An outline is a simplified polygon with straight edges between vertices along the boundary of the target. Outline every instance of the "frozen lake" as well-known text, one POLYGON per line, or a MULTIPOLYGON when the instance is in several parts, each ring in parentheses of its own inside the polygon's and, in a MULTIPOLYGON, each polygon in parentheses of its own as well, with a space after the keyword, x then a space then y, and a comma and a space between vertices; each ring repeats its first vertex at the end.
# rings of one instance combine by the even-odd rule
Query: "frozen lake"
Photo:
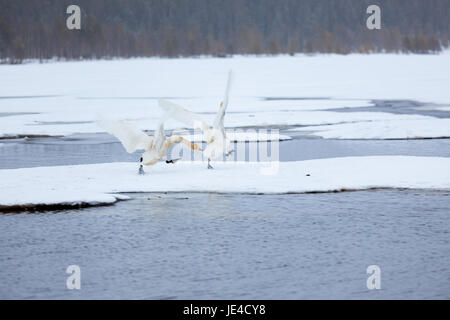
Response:
MULTIPOLYGON (((78 298, 219 299, 301 299, 305 298, 342 299, 450 299, 450 193, 446 191, 420 190, 377 190, 337 193, 265 195, 198 193, 134 193, 131 200, 104 207, 31 213, 0 214, 0 299, 71 299, 78 298), (66 290, 66 267, 73 264, 81 266, 81 290, 66 290), (381 290, 368 290, 366 269, 370 264, 381 267, 381 290)), ((439 55, 373 55, 269 57, 239 57, 231 59, 135 59, 116 61, 95 61, 1 66, 0 81, 0 169, 134 161, 139 161, 139 153, 128 155, 114 137, 100 133, 94 121, 97 114, 107 114, 114 118, 127 120, 142 129, 153 130, 160 119, 157 98, 170 98, 212 122, 225 85, 225 77, 229 69, 236 70, 236 81, 225 123, 227 127, 279 128, 281 133, 294 139, 280 142, 280 161, 294 161, 352 156, 393 155, 436 157, 450 157, 450 97, 448 89, 449 52, 439 55)), ((166 129, 180 129, 176 123, 168 123, 166 129)), ((3 183, 3 190, 13 190, 3 183)))

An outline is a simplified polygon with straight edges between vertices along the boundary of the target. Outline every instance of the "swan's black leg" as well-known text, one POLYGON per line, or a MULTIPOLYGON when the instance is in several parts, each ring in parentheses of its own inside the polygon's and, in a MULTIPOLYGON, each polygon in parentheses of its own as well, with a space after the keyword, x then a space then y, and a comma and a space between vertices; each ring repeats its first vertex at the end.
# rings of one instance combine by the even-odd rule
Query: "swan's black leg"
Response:
POLYGON ((208 164, 207 169, 213 169, 213 168, 210 164, 210 160, 208 157, 208 164))
POLYGON ((234 151, 235 150, 231 150, 227 153, 226 154, 227 157, 233 153, 234 151))
POLYGON ((146 173, 144 171, 143 169, 143 165, 140 165, 139 169, 138 174, 142 175, 146 173))

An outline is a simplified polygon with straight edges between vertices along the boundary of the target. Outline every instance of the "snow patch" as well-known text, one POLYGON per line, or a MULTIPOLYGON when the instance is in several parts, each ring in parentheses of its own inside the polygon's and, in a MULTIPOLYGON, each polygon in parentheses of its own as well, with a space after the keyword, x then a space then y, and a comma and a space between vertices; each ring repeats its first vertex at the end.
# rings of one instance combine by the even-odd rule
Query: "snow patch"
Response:
POLYGON ((300 132, 305 131, 313 135, 329 139, 412 139, 435 138, 450 138, 450 119, 424 118, 420 119, 404 119, 366 122, 348 123, 309 127, 298 128, 290 130, 300 132))
POLYGON ((146 168, 146 175, 137 175, 138 163, 113 163, 0 170, 0 207, 3 209, 16 206, 29 207, 40 205, 71 204, 110 204, 126 198, 116 193, 137 192, 207 192, 230 193, 289 193, 322 192, 379 188, 389 188, 450 189, 450 158, 398 156, 372 156, 368 157, 349 157, 290 162, 280 162, 276 175, 261 175, 261 167, 267 167, 268 163, 228 162, 214 162, 215 170, 207 170, 204 162, 180 162, 173 164, 159 163, 155 166, 146 168))

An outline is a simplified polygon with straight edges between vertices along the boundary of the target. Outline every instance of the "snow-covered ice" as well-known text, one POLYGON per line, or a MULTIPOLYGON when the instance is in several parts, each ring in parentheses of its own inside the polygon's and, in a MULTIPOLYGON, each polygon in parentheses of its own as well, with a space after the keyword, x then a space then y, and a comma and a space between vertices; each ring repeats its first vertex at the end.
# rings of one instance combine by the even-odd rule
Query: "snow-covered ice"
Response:
POLYGON ((119 193, 134 192, 206 192, 229 193, 288 193, 319 192, 384 188, 450 189, 450 158, 398 156, 371 156, 367 157, 350 157, 278 163, 278 171, 273 175, 261 175, 261 168, 269 166, 269 163, 229 162, 216 162, 214 170, 207 170, 204 162, 180 162, 174 165, 162 163, 146 168, 147 174, 142 176, 137 174, 137 163, 115 163, 0 170, 0 207, 48 205, 109 204, 125 197, 119 193))
POLYGON ((161 59, 157 58, 102 61, 64 62, 42 64, 12 65, 1 65, 0 82, 0 96, 23 96, 62 95, 73 98, 124 97, 173 97, 186 98, 205 97, 215 102, 223 96, 227 71, 232 68, 236 74, 233 89, 233 97, 302 97, 306 98, 327 97, 343 99, 408 99, 439 103, 450 103, 450 93, 447 89, 450 79, 450 52, 446 51, 437 55, 414 55, 378 54, 366 55, 354 54, 346 55, 286 56, 266 57, 238 56, 228 59, 213 58, 191 59, 161 59))
POLYGON ((431 117, 422 117, 424 118, 411 119, 391 120, 364 122, 358 122, 337 124, 320 126, 297 128, 290 131, 294 131, 301 132, 305 131, 313 135, 329 139, 410 139, 433 138, 450 138, 450 119, 438 119, 431 117))
MULTIPOLYGON (((144 130, 154 130, 158 124, 161 111, 157 105, 157 100, 142 100, 137 103, 133 100, 105 101, 95 101, 99 106, 93 105, 92 101, 80 100, 72 106, 69 98, 45 98, 40 103, 45 104, 46 100, 52 104, 57 100, 61 100, 59 104, 40 114, 31 114, 13 115, 5 117, 0 117, 0 136, 33 135, 49 135, 56 136, 77 133, 94 133, 104 131, 94 122, 98 115, 108 115, 109 117, 129 121, 144 130)), ((363 112, 347 113, 324 111, 312 111, 305 107, 305 112, 300 108, 284 108, 280 105, 262 109, 247 108, 246 104, 237 103, 232 101, 225 119, 226 127, 246 127, 250 126, 263 127, 273 125, 314 125, 355 121, 367 121, 373 119, 398 118, 402 116, 385 113, 375 113, 363 112), (232 105, 241 111, 233 111, 232 105)), ((9 107, 3 107, 0 99, 0 110, 9 112, 12 107, 23 112, 40 111, 39 105, 23 109, 29 99, 16 99, 10 101, 9 107)), ((200 115, 206 122, 213 123, 217 109, 218 102, 210 105, 208 111, 200 115)), ((184 128, 182 124, 170 119, 165 125, 166 129, 184 128)), ((203 105, 204 101, 199 100, 199 104, 182 104, 193 110, 200 109, 206 111, 206 107, 198 107, 203 105)), ((317 100, 311 100, 311 106, 316 105, 317 100)), ((335 107, 339 106, 338 102, 334 102, 335 107)))
MULTIPOLYGON (((238 127, 282 125, 316 125, 383 120, 418 120, 421 116, 413 116, 372 112, 332 112, 336 108, 371 107, 373 99, 405 99, 445 105, 450 104, 450 73, 450 51, 437 55, 399 55, 385 54, 363 55, 352 54, 344 56, 338 55, 255 57, 238 56, 228 59, 213 58, 191 59, 162 59, 156 58, 104 61, 62 62, 41 64, 11 65, 0 65, 0 114, 19 113, 0 117, 0 136, 33 135, 69 135, 75 133, 91 133, 102 131, 93 121, 100 114, 133 122, 143 129, 154 130, 161 112, 156 104, 158 98, 170 99, 198 113, 208 122, 213 119, 223 95, 227 71, 232 68, 236 75, 225 123, 227 127, 238 127)), ((178 123, 168 121, 166 129, 178 129, 183 127, 178 123)), ((428 118, 435 128, 444 124, 437 119, 428 118)))
MULTIPOLYGON (((77 109, 72 111, 62 111, 57 114, 47 113, 37 115, 31 114, 16 116, 0 117, 0 136, 35 135, 63 136, 75 133, 89 133, 104 132, 96 123, 95 120, 99 114, 110 115, 117 119, 124 119, 144 130, 155 130, 159 121, 160 111, 154 100, 156 111, 150 112, 151 108, 144 110, 130 110, 119 113, 110 112, 106 109, 95 114, 84 112, 85 108, 81 106, 77 109)), ((379 112, 342 112, 320 111, 274 111, 261 112, 242 112, 236 113, 228 112, 225 121, 227 127, 267 127, 273 125, 287 125, 291 126, 300 125, 304 126, 313 125, 333 124, 349 122, 393 120, 430 119, 434 118, 417 115, 402 115, 379 112)), ((184 128, 182 124, 170 119, 165 125, 166 130, 184 128)), ((206 122, 212 123, 216 113, 201 115, 206 122)))

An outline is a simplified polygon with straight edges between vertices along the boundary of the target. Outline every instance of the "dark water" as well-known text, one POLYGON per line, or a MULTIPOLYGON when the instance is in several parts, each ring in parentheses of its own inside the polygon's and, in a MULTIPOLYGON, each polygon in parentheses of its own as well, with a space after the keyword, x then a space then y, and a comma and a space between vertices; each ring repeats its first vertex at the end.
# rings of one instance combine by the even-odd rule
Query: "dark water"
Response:
MULTIPOLYGON (((133 154, 126 153, 121 144, 110 136, 101 134, 91 135, 84 134, 60 138, 17 139, 0 141, 4 145, 0 147, 0 169, 6 169, 41 166, 66 165, 130 161, 138 161, 140 157, 140 151, 133 154)), ((280 161, 295 161, 335 157, 354 156, 387 155, 436 156, 450 157, 450 139, 412 140, 338 140, 316 139, 295 139, 288 141, 282 141, 279 145, 279 153, 280 161)))
POLYGON ((135 199, 109 207, 38 214, 10 214, 1 216, 0 233, 0 298, 63 298, 146 298, 150 299, 257 298, 272 299, 335 298, 388 299, 407 298, 450 299, 450 194, 427 191, 363 191, 336 194, 260 195, 174 194, 134 194, 135 199), (73 264, 81 267, 81 290, 66 290, 66 267, 73 264), (366 267, 374 264, 381 268, 381 290, 368 290, 366 286, 366 267))
MULTIPOLYGON (((433 107, 440 106, 449 106, 447 105, 439 105, 431 103, 426 103, 418 101, 408 100, 370 100, 373 106, 367 107, 345 107, 328 109, 328 111, 337 112, 383 112, 395 114, 421 115, 442 118, 450 118, 450 111, 437 110, 433 107)), ((261 97, 262 100, 270 101, 301 100, 330 100, 330 97, 261 97)), ((336 101, 339 101, 339 99, 332 98, 336 101)))
POLYGON ((331 109, 328 111, 345 112, 384 112, 396 114, 401 114, 414 115, 418 114, 426 116, 430 116, 440 118, 450 118, 450 111, 436 110, 432 108, 436 105, 414 101, 408 100, 373 100, 374 106, 370 107, 344 108, 335 109, 331 109))

